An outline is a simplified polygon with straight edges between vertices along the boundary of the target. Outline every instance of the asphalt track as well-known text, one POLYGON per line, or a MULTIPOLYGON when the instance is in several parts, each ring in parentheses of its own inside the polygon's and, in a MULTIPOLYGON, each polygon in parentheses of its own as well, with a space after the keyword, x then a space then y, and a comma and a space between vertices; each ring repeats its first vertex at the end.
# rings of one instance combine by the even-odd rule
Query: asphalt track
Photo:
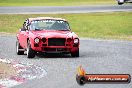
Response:
POLYGON ((15 50, 15 45, 16 37, 14 36, 7 36, 1 35, 0 38, 0 58, 15 59, 13 60, 19 61, 22 63, 30 63, 45 68, 47 75, 39 79, 37 79, 29 80, 20 85, 15 86, 12 88, 132 88, 132 82, 129 84, 87 84, 83 86, 78 85, 76 82, 75 75, 76 77, 76 71, 78 66, 82 65, 87 72, 87 73, 94 74, 111 74, 109 73, 117 74, 121 74, 126 73, 132 75, 132 41, 128 41, 110 40, 90 39, 81 39, 80 52, 80 57, 78 58, 71 58, 70 55, 37 55, 35 58, 31 59, 26 58, 26 55, 16 55, 15 50))
POLYGON ((0 6, 0 14, 57 14, 61 13, 59 14, 64 13, 81 13, 96 12, 108 12, 123 11, 132 11, 132 5, 130 4, 128 5, 121 5, 123 6, 115 5, 105 5, 89 6, 0 6))

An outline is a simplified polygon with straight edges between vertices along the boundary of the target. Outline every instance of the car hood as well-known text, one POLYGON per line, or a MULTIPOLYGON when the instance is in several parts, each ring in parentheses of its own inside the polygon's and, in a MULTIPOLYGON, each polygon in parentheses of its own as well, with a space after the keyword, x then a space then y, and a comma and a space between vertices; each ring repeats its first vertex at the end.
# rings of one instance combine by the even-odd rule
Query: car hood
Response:
POLYGON ((63 38, 72 37, 73 36, 73 32, 69 31, 65 31, 51 30, 44 30, 42 31, 32 31, 32 33, 36 35, 36 36, 50 38, 63 38))

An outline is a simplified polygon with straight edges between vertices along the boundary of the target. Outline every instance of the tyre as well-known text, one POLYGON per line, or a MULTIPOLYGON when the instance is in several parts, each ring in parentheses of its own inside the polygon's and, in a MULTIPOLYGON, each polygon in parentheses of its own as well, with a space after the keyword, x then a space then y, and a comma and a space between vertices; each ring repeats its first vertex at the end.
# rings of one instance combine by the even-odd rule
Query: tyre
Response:
POLYGON ((30 41, 28 41, 27 46, 27 58, 34 58, 36 53, 34 52, 36 51, 32 50, 31 46, 30 41))
POLYGON ((79 57, 79 47, 78 50, 76 52, 72 52, 71 55, 73 57, 79 57))
POLYGON ((118 5, 121 5, 125 3, 123 2, 119 2, 118 0, 118 5))
POLYGON ((24 50, 20 45, 17 39, 16 44, 16 51, 17 55, 23 55, 24 54, 24 50))
POLYGON ((118 5, 120 5, 124 4, 125 1, 123 0, 118 0, 118 5))

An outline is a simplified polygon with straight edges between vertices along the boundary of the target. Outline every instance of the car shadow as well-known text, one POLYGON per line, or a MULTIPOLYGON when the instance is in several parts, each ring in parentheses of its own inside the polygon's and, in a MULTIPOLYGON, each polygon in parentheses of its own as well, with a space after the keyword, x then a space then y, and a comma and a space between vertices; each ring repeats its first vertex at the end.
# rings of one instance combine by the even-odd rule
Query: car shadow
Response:
MULTIPOLYGON (((71 59, 76 59, 80 57, 81 57, 83 56, 76 57, 72 57, 71 54, 67 54, 59 53, 37 53, 35 57, 36 58, 29 58, 32 59, 45 59, 49 58, 53 59, 60 58, 71 58, 69 59, 73 58, 71 59)), ((24 54, 26 57, 26 52, 24 54)))
POLYGON ((69 54, 66 54, 56 53, 37 53, 36 56, 40 58, 70 58, 74 58, 70 56, 72 55, 69 54))

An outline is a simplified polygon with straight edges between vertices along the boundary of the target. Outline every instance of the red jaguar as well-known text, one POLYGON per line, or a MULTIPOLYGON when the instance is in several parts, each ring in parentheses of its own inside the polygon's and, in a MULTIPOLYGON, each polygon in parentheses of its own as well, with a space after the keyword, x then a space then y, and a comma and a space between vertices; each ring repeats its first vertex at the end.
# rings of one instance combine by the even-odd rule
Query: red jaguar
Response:
POLYGON ((27 52, 27 57, 30 58, 34 58, 36 54, 37 53, 41 52, 46 53, 62 53, 71 54, 72 57, 79 57, 79 39, 77 35, 73 32, 72 32, 68 23, 65 19, 60 18, 44 17, 38 17, 36 18, 30 18, 26 19, 26 20, 23 25, 19 32, 17 34, 16 51, 18 55, 23 55, 26 50, 27 52))

